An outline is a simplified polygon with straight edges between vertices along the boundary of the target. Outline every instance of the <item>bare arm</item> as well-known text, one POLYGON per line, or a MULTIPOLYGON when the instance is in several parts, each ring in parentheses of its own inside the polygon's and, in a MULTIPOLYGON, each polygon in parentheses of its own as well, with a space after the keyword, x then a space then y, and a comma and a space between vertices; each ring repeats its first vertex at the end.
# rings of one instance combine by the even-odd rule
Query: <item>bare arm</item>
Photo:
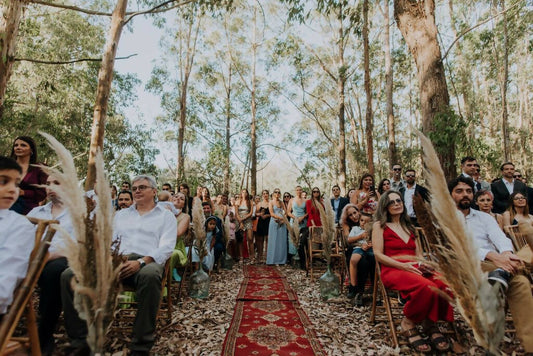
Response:
POLYGON ((185 214, 185 218, 182 219, 178 225, 177 234, 177 236, 183 236, 187 231, 189 227, 190 221, 190 216, 187 214, 185 214))
POLYGON ((502 216, 503 224, 503 226, 506 226, 511 225, 510 214, 508 211, 505 211, 502 216))
POLYGON ((409 271, 421 275, 422 273, 418 269, 414 267, 415 262, 401 262, 397 260, 385 255, 384 252, 383 228, 382 229, 379 222, 375 222, 373 226, 372 237, 372 241, 373 249, 376 260, 380 263, 384 265, 402 270, 409 271))

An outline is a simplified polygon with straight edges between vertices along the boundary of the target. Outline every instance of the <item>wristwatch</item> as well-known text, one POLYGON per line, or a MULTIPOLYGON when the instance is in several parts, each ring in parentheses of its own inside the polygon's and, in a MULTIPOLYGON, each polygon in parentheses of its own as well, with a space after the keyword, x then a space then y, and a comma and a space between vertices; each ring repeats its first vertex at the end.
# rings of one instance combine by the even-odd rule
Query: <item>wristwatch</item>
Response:
POLYGON ((137 260, 140 264, 140 268, 143 268, 146 264, 146 263, 143 258, 140 258, 137 260))

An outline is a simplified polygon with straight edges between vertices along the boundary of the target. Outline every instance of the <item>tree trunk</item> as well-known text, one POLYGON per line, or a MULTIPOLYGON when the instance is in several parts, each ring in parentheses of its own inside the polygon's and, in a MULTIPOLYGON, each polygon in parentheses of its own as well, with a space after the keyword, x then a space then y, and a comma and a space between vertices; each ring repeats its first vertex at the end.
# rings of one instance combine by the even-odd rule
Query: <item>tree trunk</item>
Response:
POLYGON ((346 71, 344 59, 344 37, 342 19, 342 7, 341 9, 341 16, 339 32, 339 59, 340 61, 339 66, 338 83, 339 105, 339 112, 338 116, 339 124, 339 140, 338 144, 339 156, 339 167, 338 184, 342 191, 346 192, 346 144, 345 121, 345 93, 346 71))
MULTIPOLYGON (((394 0, 395 19, 415 61, 420 93, 420 102, 423 132, 431 137, 436 131, 436 126, 446 127, 446 115, 450 115, 449 97, 440 48, 437 39, 437 28, 435 22, 435 0, 423 0, 414 2, 409 0, 394 0)), ((446 178, 450 179, 456 176, 455 161, 455 134, 447 134, 439 132, 440 136, 437 141, 434 136, 432 140, 437 152, 446 178)))
POLYGON ((224 169, 224 178, 223 191, 230 193, 230 176, 231 172, 230 170, 231 158, 230 160, 231 152, 230 138, 231 136, 231 97, 232 63, 229 59, 228 70, 228 82, 226 90, 226 117, 225 140, 225 161, 226 163, 224 169))
POLYGON ((251 123, 250 132, 251 136, 250 157, 250 167, 251 187, 250 192, 251 196, 255 196, 257 189, 257 148, 256 121, 256 69, 257 45, 256 30, 256 9, 254 6, 253 36, 252 53, 252 65, 251 100, 251 123))
POLYGON ((84 189, 89 190, 93 189, 96 177, 95 157, 98 150, 103 151, 103 146, 105 131, 106 118, 109 98, 113 76, 115 57, 124 23, 125 14, 127 5, 127 0, 118 0, 111 18, 111 25, 98 77, 98 86, 96 96, 96 102, 94 108, 89 157, 87 176, 84 189))
POLYGON ((395 134, 395 124, 393 100, 393 74, 392 57, 390 47, 390 35, 389 0, 384 0, 384 30, 383 35, 385 63, 385 79, 386 101, 387 128, 388 130, 388 158, 390 171, 395 163, 399 163, 396 145, 395 134))
POLYGON ((502 69, 500 72, 500 83, 502 106, 502 131, 503 141, 504 161, 506 162, 511 160, 510 140, 509 133, 508 117, 507 100, 508 78, 508 72, 509 68, 508 61, 509 48, 508 42, 507 19, 507 15, 505 12, 505 1, 501 0, 502 11, 503 15, 503 44, 504 48, 502 69))
POLYGON ((23 10, 26 4, 26 1, 14 0, 5 0, 1 8, 2 11, 0 15, 0 60, 0 123, 3 117, 4 107, 5 95, 9 78, 11 74, 15 56, 17 36, 23 10))
POLYGON ((364 61, 364 85, 366 97, 366 112, 365 116, 366 128, 367 153, 368 161, 368 170, 370 174, 374 174, 375 168, 374 170, 373 134, 373 124, 372 101, 372 96, 370 78, 369 49, 369 23, 368 19, 369 5, 368 0, 364 0, 363 5, 363 29, 364 61))

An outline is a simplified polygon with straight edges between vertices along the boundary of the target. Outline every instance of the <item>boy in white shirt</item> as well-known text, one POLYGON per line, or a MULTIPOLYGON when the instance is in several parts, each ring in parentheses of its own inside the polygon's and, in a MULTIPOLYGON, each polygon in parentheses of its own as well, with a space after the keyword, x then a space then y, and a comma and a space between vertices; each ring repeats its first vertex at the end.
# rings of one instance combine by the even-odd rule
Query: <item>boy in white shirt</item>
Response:
POLYGON ((0 263, 3 267, 0 270, 0 317, 7 312, 7 308, 13 302, 13 293, 18 283, 26 276, 30 254, 34 246, 35 230, 33 224, 23 216, 9 209, 17 199, 19 195, 19 184, 22 178, 22 169, 13 159, 0 156, 0 263))

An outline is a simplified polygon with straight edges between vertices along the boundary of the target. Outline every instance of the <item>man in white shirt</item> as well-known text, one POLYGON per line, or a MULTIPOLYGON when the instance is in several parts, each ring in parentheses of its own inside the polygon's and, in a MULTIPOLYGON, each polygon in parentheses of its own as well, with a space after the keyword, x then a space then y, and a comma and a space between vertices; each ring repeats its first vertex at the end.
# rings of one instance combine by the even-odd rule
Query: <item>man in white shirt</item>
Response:
MULTIPOLYGON (((134 178, 132 182, 132 191, 135 204, 128 208, 118 211, 114 218, 114 233, 115 239, 120 239, 120 253, 129 258, 123 265, 120 272, 120 278, 123 284, 135 287, 138 304, 138 309, 134 324, 132 341, 130 345, 131 355, 148 355, 154 343, 154 335, 156 324, 156 319, 161 297, 161 284, 165 263, 172 253, 176 243, 177 233, 177 224, 174 215, 168 210, 156 204, 157 184, 151 176, 143 175, 134 178)), ((72 293, 69 285, 74 273, 68 268, 62 275, 61 280, 62 298, 65 317, 65 326, 75 352, 86 349, 86 343, 87 329, 84 321, 80 319, 73 306, 72 293)))
MULTIPOLYGON (((39 341, 43 355, 51 355, 55 348, 53 333, 62 310, 60 286, 60 278, 63 271, 68 268, 68 262, 62 251, 65 247, 64 238, 61 231, 57 231, 48 250, 50 254, 39 279, 38 284, 40 288, 39 311, 40 320, 38 329, 39 335, 39 341)), ((51 175, 47 177, 46 186, 46 191, 49 202, 43 206, 36 207, 29 212, 27 216, 47 220, 57 220, 61 228, 65 230, 70 236, 70 238, 75 238, 74 231, 69 211, 63 204, 56 193, 49 187, 60 185, 55 177, 51 175)))
POLYGON ((428 190, 424 187, 416 183, 416 172, 412 169, 407 169, 405 172, 405 180, 406 186, 399 192, 402 194, 407 213, 409 216, 414 226, 419 226, 413 204, 413 196, 419 194, 427 202, 429 198, 429 194, 428 190))
POLYGON ((513 247, 511 241, 505 236, 492 216, 483 212, 471 209, 471 205, 473 198, 474 185, 472 179, 460 176, 448 183, 448 188, 459 212, 464 215, 467 228, 471 232, 477 252, 477 256, 481 262, 481 266, 484 271, 498 271, 497 274, 508 276, 508 280, 501 279, 502 284, 508 284, 506 294, 508 303, 518 335, 527 354, 533 352, 533 319, 531 315, 533 308, 533 297, 531 293, 531 286, 527 277, 521 273, 523 266, 523 261, 513 253, 513 247))
POLYGON ((22 168, 18 165, 16 161, 10 158, 0 156, 0 264, 3 268, 0 268, 0 320, 2 315, 6 313, 9 306, 13 300, 13 293, 18 283, 26 276, 30 254, 34 246, 35 234, 35 229, 32 223, 28 221, 25 217, 9 209, 17 199, 19 194, 19 184, 21 180, 22 168))

